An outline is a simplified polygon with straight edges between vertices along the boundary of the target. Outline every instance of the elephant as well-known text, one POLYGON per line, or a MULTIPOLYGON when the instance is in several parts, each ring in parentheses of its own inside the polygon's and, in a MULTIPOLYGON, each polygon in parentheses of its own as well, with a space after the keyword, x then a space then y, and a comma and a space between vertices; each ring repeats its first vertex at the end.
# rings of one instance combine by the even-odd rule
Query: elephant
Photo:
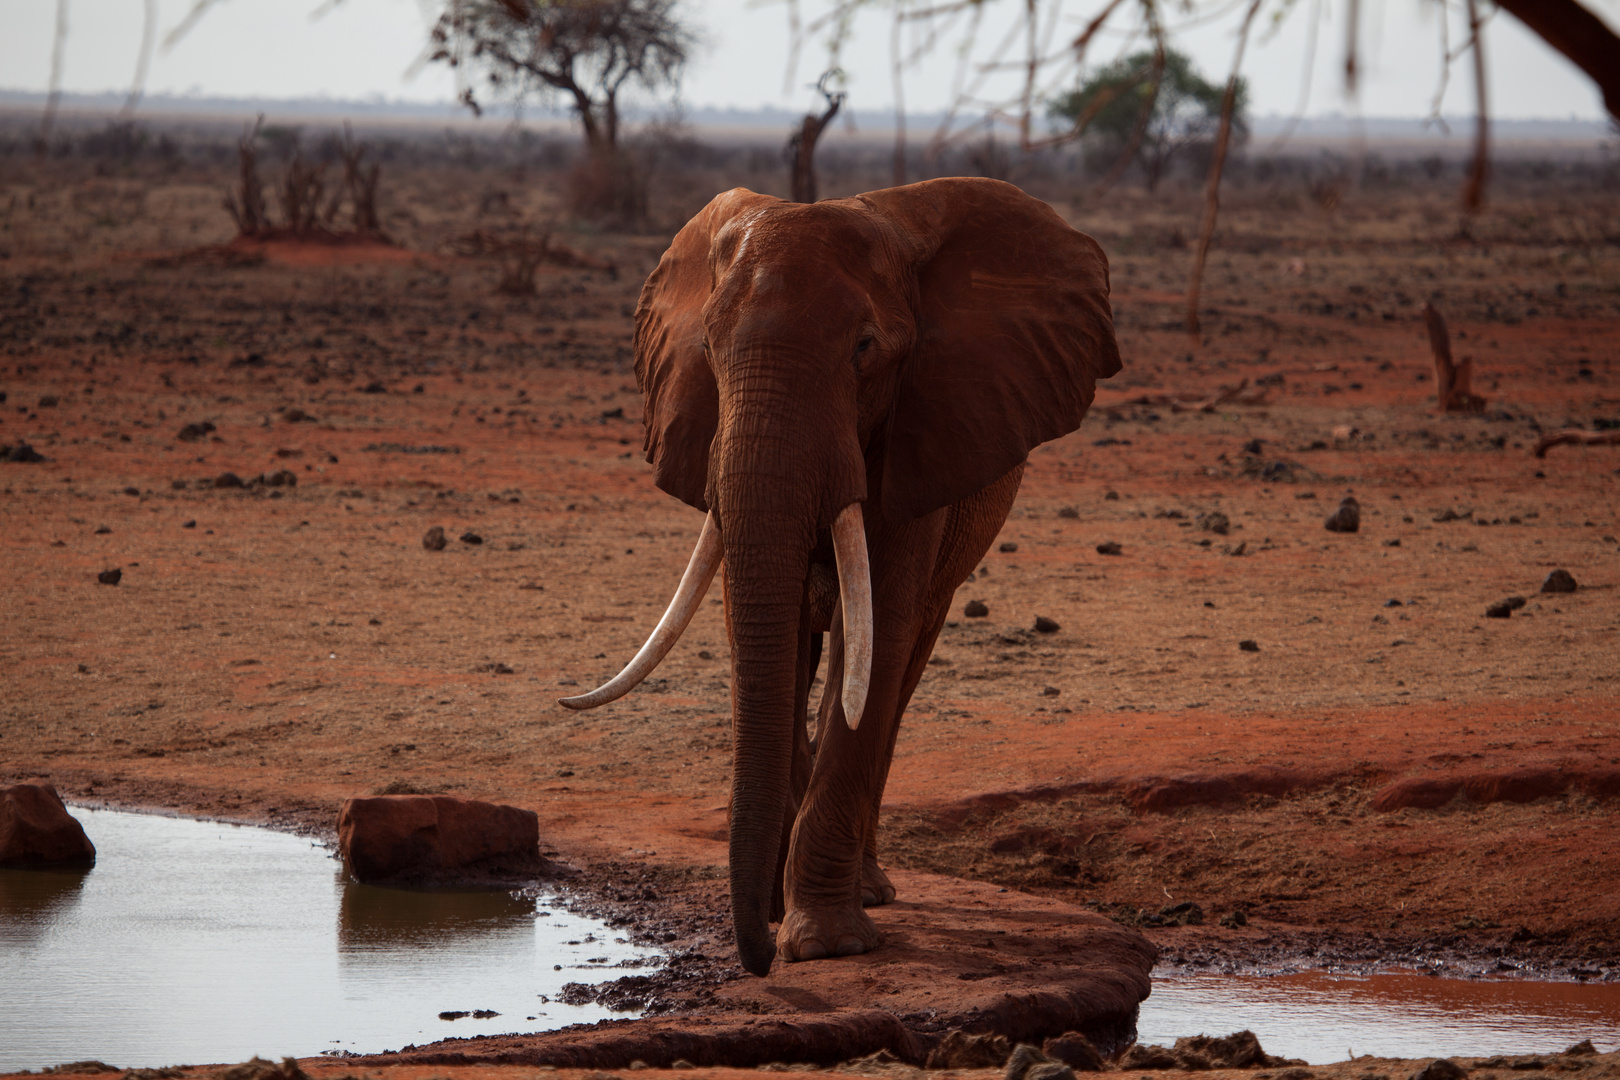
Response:
POLYGON ((748 972, 765 976, 775 959, 806 960, 868 952, 881 944, 881 931, 863 908, 892 901, 895 890, 877 862, 877 822, 900 722, 959 587, 992 544, 1013 504, 1030 450, 1077 428, 1094 397, 1096 381, 1119 371, 1105 256, 1096 241, 1066 224, 1049 206, 1008 183, 982 178, 942 178, 808 205, 737 188, 718 195, 680 230, 641 290, 635 318, 636 372, 645 407, 645 452, 658 488, 707 515, 675 597, 647 642, 619 675, 593 692, 561 700, 569 708, 592 708, 627 693, 668 654, 723 564, 724 613, 732 654, 733 775, 730 799, 729 877, 737 953, 748 972), (808 709, 826 632, 827 676, 810 738, 808 709))

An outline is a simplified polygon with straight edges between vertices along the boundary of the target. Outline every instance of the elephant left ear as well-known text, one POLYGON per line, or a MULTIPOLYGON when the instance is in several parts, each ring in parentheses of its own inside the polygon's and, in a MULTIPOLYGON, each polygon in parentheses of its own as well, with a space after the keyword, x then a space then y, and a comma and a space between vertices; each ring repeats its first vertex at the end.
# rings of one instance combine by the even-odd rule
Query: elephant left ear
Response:
POLYGON ((979 491, 1024 461, 1034 446, 1076 430, 1094 398, 1096 381, 1117 373, 1121 366, 1113 328, 1106 257, 1094 239, 1072 228, 1047 205, 1005 182, 973 178, 947 178, 869 193, 860 197, 918 244, 915 349, 902 376, 886 445, 882 498, 886 513, 899 521, 920 516, 979 491))

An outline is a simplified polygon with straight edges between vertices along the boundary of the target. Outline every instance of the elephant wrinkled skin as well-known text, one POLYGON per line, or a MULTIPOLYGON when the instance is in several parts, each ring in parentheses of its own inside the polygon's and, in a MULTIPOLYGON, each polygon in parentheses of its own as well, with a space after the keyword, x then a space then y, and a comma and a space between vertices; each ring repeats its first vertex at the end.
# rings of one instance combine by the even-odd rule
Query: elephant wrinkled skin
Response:
POLYGON ((646 448, 658 487, 710 515, 677 599, 631 670, 601 691, 563 702, 582 709, 623 694, 673 643, 720 564, 732 653, 734 769, 731 797, 730 882, 737 941, 744 967, 764 975, 777 954, 794 961, 867 952, 882 941, 864 906, 891 901, 895 892, 875 860, 878 811, 902 715, 933 648, 955 590, 989 547, 1012 506, 1030 449, 1076 429, 1094 396, 1095 382, 1119 371, 1105 257, 1096 242, 1066 225, 1049 206, 998 180, 940 179, 806 206, 736 188, 718 196, 679 232, 642 290, 636 316, 637 377, 645 400, 646 448), (809 739, 808 696, 829 630, 827 681, 809 739))

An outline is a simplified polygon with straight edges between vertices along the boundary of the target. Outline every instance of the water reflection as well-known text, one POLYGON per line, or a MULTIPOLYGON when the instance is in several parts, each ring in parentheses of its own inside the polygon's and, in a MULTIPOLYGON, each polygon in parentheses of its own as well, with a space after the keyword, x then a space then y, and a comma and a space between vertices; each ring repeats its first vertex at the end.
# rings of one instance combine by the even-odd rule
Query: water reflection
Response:
POLYGON ((494 934, 532 934, 537 907, 535 899, 508 891, 465 891, 400 889, 361 884, 342 875, 338 925, 339 952, 370 952, 474 942, 494 934))
POLYGON ((68 868, 38 869, 0 869, 0 945, 22 946, 35 944, 49 931, 57 920, 70 914, 80 901, 85 881, 92 869, 88 864, 68 868))

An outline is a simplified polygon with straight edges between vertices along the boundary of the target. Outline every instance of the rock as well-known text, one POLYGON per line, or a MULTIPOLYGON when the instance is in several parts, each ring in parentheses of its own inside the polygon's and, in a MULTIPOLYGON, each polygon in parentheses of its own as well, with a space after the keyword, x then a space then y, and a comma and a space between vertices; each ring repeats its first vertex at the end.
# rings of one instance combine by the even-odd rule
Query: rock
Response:
POLYGON ((1062 519, 1078 519, 1080 515, 1077 507, 1069 506, 1061 507, 1057 512, 1057 516, 1062 519))
POLYGON ((1034 630, 1038 632, 1047 634, 1054 633, 1061 629, 1060 624, 1053 620, 1045 616, 1037 616, 1034 623, 1034 630))
POLYGON ((311 1080, 293 1057, 284 1057, 282 1063, 277 1064, 256 1056, 247 1062, 230 1067, 221 1074, 221 1080, 311 1080))
POLYGON ((971 600, 963 607, 963 613, 965 617, 972 618, 977 618, 988 617, 989 611, 987 606, 982 600, 971 600))
POLYGON ((70 815, 53 786, 48 784, 24 783, 0 789, 0 866, 15 867, 93 863, 97 852, 79 822, 70 815))
POLYGON ((282 469, 265 475, 263 479, 264 484, 271 487, 290 486, 297 486, 297 475, 290 470, 282 469))
POLYGON ((931 1070, 946 1069, 998 1068, 1007 1060, 1011 1052, 1009 1042, 1005 1036, 994 1034, 970 1034, 958 1029, 950 1031, 929 1054, 926 1060, 926 1067, 931 1070))
POLYGON ((185 424, 176 434, 176 438, 185 442, 194 442, 202 439, 217 429, 213 423, 206 421, 185 424))
POLYGON ((1561 1053, 1567 1056, 1578 1056, 1593 1055, 1598 1052, 1590 1039, 1586 1039, 1569 1047, 1561 1053))
POLYGON ((1104 498, 1105 501, 1118 501, 1120 497, 1117 491, 1110 490, 1105 493, 1104 498))
POLYGON ((1325 528, 1329 531, 1341 533, 1355 533, 1359 531, 1360 521, 1360 505, 1354 497, 1347 496, 1341 502, 1338 508, 1325 520, 1325 528))
POLYGON ((1096 545, 1096 550, 1098 554, 1108 556, 1115 556, 1122 555, 1122 546, 1118 542, 1108 541, 1096 545))
POLYGON ((286 410, 283 414, 283 420, 287 422, 313 422, 315 418, 301 409, 294 407, 286 410))
POLYGON ((1047 1057, 1064 1064, 1075 1071, 1100 1072, 1106 1068, 1105 1060, 1085 1035, 1076 1031, 1069 1031, 1059 1036, 1047 1039, 1041 1049, 1047 1057))
POLYGON ((114 586, 118 585, 121 582, 122 572, 120 568, 114 568, 97 573, 97 579, 100 584, 114 586))
POLYGON ((30 444, 19 440, 18 444, 0 449, 0 460, 12 463, 37 463, 42 462, 47 459, 35 451, 30 444))
POLYGON ((1572 593, 1577 591, 1577 583, 1569 572, 1560 568, 1550 572, 1545 579, 1540 589, 1540 593, 1572 593))
POLYGON ((1513 611, 1524 607, 1526 603, 1525 598, 1518 596, 1511 596, 1487 607, 1485 614, 1488 618, 1509 618, 1513 611))
POLYGON ((483 539, 480 535, 470 531, 466 531, 459 538, 461 542, 471 545, 478 545, 483 543, 483 539))
POLYGON ((1197 1036, 1178 1038, 1173 1049, 1180 1054, 1196 1054, 1215 1068, 1232 1069, 1296 1066, 1305 1065, 1303 1061, 1272 1056, 1266 1053, 1254 1033, 1247 1029, 1223 1037, 1197 1036))
POLYGON ((1066 1064, 1061 1062, 1052 1061, 1034 1064, 1024 1073, 1024 1080, 1075 1080, 1077 1072, 1066 1064))
POLYGON ((1161 1046, 1136 1044, 1119 1061, 1121 1071, 1136 1069, 1145 1070, 1165 1070, 1182 1068, 1182 1063, 1179 1057, 1169 1048, 1161 1046))
POLYGON ((1067 1066, 1048 1057, 1033 1045, 1021 1043, 1014 1048, 1007 1059, 1003 1080, 1065 1080, 1060 1076, 1056 1076, 1044 1071, 1037 1077, 1037 1070, 1046 1070, 1055 1065, 1071 1078, 1075 1075, 1067 1066))
POLYGON ((1241 909, 1235 909, 1219 919, 1219 925, 1228 929, 1237 929, 1248 925, 1247 914, 1241 909))
POLYGON ((1060 688, 1053 686, 1045 686, 1042 691, 1042 696, 1046 696, 1051 697, 1060 696, 1061 692, 1060 688))
POLYGON ((386 392, 386 387, 382 382, 374 380, 365 385, 360 391, 368 394, 380 394, 386 392))
POLYGON ((1201 516, 1196 520, 1203 530, 1220 535, 1228 535, 1230 528, 1230 522, 1227 515, 1217 510, 1201 516))
POLYGON ((447 546, 447 542, 444 529, 440 526, 433 526, 423 535, 422 544, 425 549, 432 551, 441 551, 447 546))
POLYGON ((245 484, 239 476, 233 472, 228 471, 220 474, 213 481, 214 489, 244 488, 245 484))
POLYGON ((1467 1076, 1467 1071, 1449 1059, 1441 1058, 1433 1061, 1422 1070, 1412 1074, 1411 1080, 1460 1080, 1467 1076))
POLYGON ((93 535, 106 535, 111 533, 112 531, 109 527, 104 524, 99 526, 93 531, 93 535))
POLYGON ((363 882, 444 881, 491 875, 533 876, 545 866, 538 853, 538 820, 535 812, 514 807, 441 795, 429 796, 406 795, 347 799, 338 818, 339 852, 351 875, 363 882))
POLYGON ((1259 652, 1260 648, 1257 641, 1250 639, 1244 639, 1239 642, 1239 650, 1247 652, 1259 652))
POLYGON ((1018 551, 1018 544, 1011 541, 1000 544, 998 550, 1002 553, 1014 553, 1018 551))

